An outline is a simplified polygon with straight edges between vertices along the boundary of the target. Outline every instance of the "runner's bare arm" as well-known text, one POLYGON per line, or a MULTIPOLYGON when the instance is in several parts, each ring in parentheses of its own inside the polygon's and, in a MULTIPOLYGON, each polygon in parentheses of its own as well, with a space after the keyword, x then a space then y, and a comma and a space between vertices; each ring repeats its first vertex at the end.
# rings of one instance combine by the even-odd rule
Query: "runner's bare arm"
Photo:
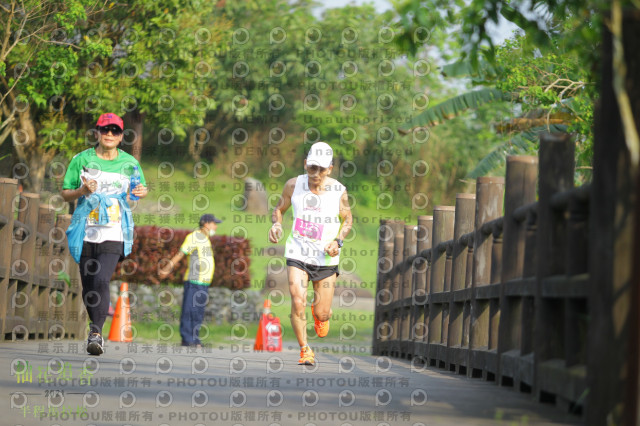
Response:
POLYGON ((268 237, 270 242, 275 243, 281 239, 283 234, 282 225, 282 220, 284 213, 288 210, 291 205, 291 199, 295 187, 296 179, 298 178, 292 178, 287 181, 277 205, 274 209, 272 215, 272 226, 269 231, 268 237))
MULTIPOLYGON (((345 190, 340 199, 339 213, 341 220, 342 224, 339 232, 335 239, 344 240, 349 233, 352 226, 353 219, 350 207, 346 190, 345 190)), ((333 240, 325 247, 325 251, 329 256, 334 257, 339 254, 340 247, 337 241, 333 240)))
POLYGON ((352 214, 349 203, 348 195, 346 189, 341 197, 340 202, 340 208, 339 213, 342 223, 340 231, 337 238, 343 240, 347 237, 352 227, 353 221, 352 214))
POLYGON ((131 192, 135 195, 139 197, 139 198, 143 198, 147 196, 148 195, 148 191, 147 187, 141 184, 138 184, 131 192))
POLYGON ((97 180, 91 180, 87 181, 84 177, 81 176, 82 181, 83 185, 76 189, 65 189, 61 191, 61 195, 63 199, 67 202, 73 201, 79 198, 84 195, 88 195, 96 191, 97 185, 97 180))

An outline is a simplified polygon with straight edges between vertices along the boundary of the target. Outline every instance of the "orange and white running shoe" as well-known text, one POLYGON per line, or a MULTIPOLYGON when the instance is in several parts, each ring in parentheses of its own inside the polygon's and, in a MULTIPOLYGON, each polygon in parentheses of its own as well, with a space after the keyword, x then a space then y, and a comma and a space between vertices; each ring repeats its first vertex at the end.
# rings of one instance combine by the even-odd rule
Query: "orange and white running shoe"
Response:
POLYGON ((300 357, 298 364, 299 365, 314 365, 315 361, 315 355, 311 348, 307 345, 305 347, 301 348, 300 357))
POLYGON ((328 333, 330 328, 330 320, 325 321, 321 321, 316 318, 314 312, 313 305, 311 305, 311 312, 314 319, 314 328, 318 337, 322 338, 327 336, 328 333))

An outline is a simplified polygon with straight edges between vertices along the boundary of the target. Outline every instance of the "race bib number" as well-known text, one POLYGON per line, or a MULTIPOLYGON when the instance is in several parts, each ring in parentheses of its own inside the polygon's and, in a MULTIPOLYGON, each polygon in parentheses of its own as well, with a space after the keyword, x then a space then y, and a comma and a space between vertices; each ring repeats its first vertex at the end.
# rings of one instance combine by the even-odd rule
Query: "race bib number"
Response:
MULTIPOLYGON (((120 223, 120 211, 119 204, 114 201, 112 205, 106 209, 107 210, 109 221, 105 226, 114 226, 120 223)), ((92 210, 87 219, 87 225, 93 226, 98 225, 99 216, 98 207, 97 209, 92 210)))
POLYGON ((294 229, 294 233, 296 237, 307 238, 316 241, 322 240, 322 234, 324 225, 307 221, 299 218, 296 218, 294 229))

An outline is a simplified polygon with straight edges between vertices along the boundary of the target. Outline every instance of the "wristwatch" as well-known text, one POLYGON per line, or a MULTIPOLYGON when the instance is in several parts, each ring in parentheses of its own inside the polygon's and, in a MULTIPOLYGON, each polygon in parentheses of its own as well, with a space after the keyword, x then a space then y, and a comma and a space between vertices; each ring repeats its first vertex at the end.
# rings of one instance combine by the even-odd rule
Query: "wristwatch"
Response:
POLYGON ((339 248, 342 248, 344 243, 342 239, 336 238, 335 240, 338 244, 339 248))

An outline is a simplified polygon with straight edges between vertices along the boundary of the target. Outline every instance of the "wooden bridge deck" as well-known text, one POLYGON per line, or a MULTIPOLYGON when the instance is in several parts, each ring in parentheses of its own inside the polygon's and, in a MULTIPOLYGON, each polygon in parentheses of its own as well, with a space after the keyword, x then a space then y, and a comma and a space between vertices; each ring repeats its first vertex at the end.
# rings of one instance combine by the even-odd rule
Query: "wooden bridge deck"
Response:
POLYGON ((298 353, 287 342, 281 353, 255 353, 249 345, 232 345, 177 352, 170 346, 137 344, 135 353, 127 344, 107 342, 105 354, 99 357, 85 355, 84 342, 61 340, 12 343, 0 343, 0 381, 4 395, 3 425, 208 425, 372 425, 417 426, 422 425, 577 424, 581 419, 552 405, 537 403, 531 394, 525 394, 484 381, 402 360, 371 356, 340 354, 327 347, 316 350, 318 361, 315 367, 297 366, 298 353))

